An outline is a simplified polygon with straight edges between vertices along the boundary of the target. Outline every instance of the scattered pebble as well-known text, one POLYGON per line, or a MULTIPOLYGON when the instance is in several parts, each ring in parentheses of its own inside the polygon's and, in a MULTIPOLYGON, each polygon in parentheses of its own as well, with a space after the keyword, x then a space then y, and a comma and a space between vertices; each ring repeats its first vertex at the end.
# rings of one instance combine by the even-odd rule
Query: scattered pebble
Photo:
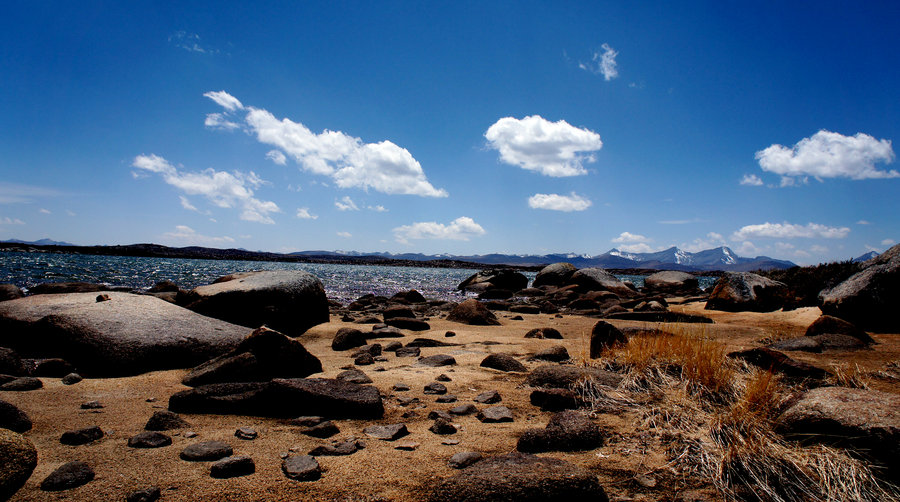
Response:
POLYGON ((256 430, 250 427, 244 427, 238 428, 233 435, 239 439, 246 440, 253 440, 257 438, 258 434, 256 430))
POLYGON ((451 468, 458 469, 462 469, 467 467, 482 459, 483 455, 479 452, 460 452, 455 454, 449 459, 448 464, 451 468))
POLYGON ((255 472, 255 464, 251 457, 244 455, 239 455, 235 456, 230 456, 217 461, 212 464, 210 470, 210 475, 215 478, 228 478, 242 476, 251 474, 255 472))
POLYGON ((310 455, 292 455, 283 459, 282 466, 282 470, 286 477, 299 481, 313 481, 318 480, 321 476, 322 470, 316 458, 310 455))
POLYGON ((394 448, 398 450, 409 451, 413 451, 417 449, 420 445, 420 443, 411 440, 407 440, 396 444, 394 448))

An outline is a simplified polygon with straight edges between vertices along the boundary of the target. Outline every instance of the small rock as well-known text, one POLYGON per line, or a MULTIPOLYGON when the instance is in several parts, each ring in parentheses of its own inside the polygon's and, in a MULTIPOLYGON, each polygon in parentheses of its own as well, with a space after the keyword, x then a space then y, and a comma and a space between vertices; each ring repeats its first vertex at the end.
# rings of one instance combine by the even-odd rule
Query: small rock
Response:
POLYGON ((431 367, 435 367, 453 365, 457 364, 455 359, 451 356, 442 354, 434 355, 428 357, 424 357, 418 360, 417 364, 422 366, 431 367))
POLYGON ((316 458, 310 455, 292 455, 285 458, 282 463, 282 470, 286 477, 299 481, 314 481, 320 479, 322 471, 320 466, 316 458))
POLYGON ((337 351, 341 351, 348 350, 352 348, 359 347, 366 345, 366 338, 364 333, 357 329, 344 327, 346 328, 340 328, 332 340, 332 350, 337 351))
POLYGON ((446 382, 451 381, 451 378, 445 374, 442 373, 435 378, 436 381, 442 382, 446 382))
POLYGON ((498 405, 486 408, 478 413, 477 417, 481 422, 486 423, 513 422, 514 418, 511 411, 505 406, 498 405))
POLYGON ((451 394, 447 394, 445 395, 440 396, 434 401, 437 403, 447 404, 448 403, 453 403, 457 401, 458 399, 456 395, 451 394))
POLYGON ((371 365, 375 362, 374 358, 371 354, 367 353, 363 353, 358 356, 354 359, 354 364, 358 366, 371 365))
POLYGON ((80 409, 102 409, 104 406, 98 401, 87 401, 89 402, 82 403, 80 407, 82 408, 80 409))
POLYGON ((161 488, 152 485, 151 487, 141 490, 134 491, 126 495, 126 502, 154 502, 160 499, 161 493, 161 488))
POLYGON ((396 444, 394 448, 398 450, 409 451, 413 451, 417 449, 420 445, 420 443, 411 440, 407 440, 396 444))
POLYGON ((553 339, 563 339, 563 337, 559 331, 554 328, 548 327, 544 327, 542 328, 536 328, 529 331, 525 334, 525 338, 553 339))
POLYGON ((493 404, 501 401, 502 397, 497 390, 489 390, 481 393, 474 398, 473 401, 483 404, 493 404))
POLYGON ((22 433, 32 429, 33 424, 27 414, 12 404, 0 399, 0 428, 8 429, 18 433, 22 433))
POLYGON ((167 446, 172 444, 172 438, 162 433, 154 431, 144 431, 132 437, 128 440, 128 446, 134 448, 157 448, 167 446))
POLYGON ((409 432, 405 424, 390 424, 388 425, 375 425, 367 427, 362 431, 368 436, 377 439, 388 441, 393 441, 409 434, 409 432))
POLYGON ((337 375, 336 379, 358 384, 365 384, 372 383, 371 378, 367 376, 364 372, 358 369, 354 368, 353 369, 349 369, 342 372, 337 375))
POLYGON ((396 341, 391 341, 386 344, 383 348, 383 352, 394 352, 403 347, 403 343, 396 341))
POLYGON ((188 431, 184 433, 184 437, 187 438, 194 438, 198 436, 198 433, 197 433, 193 431, 188 431))
POLYGON ((530 396, 530 401, 532 405, 540 407, 544 411, 559 411, 567 409, 576 409, 579 405, 579 400, 573 391, 569 389, 557 388, 540 388, 533 391, 530 396))
POLYGON ((561 362, 570 359, 570 355, 565 347, 560 345, 556 345, 542 350, 534 354, 533 359, 555 362, 561 362))
POLYGON ((427 419, 435 420, 442 419, 448 422, 452 421, 451 415, 446 412, 439 410, 433 410, 429 412, 427 419))
POLYGON ((212 464, 210 470, 210 475, 215 478, 228 478, 242 476, 251 474, 255 472, 255 464, 251 457, 244 455, 239 455, 235 456, 230 456, 217 461, 212 464))
POLYGON ((288 423, 291 425, 307 427, 311 427, 319 424, 325 421, 324 417, 316 416, 303 416, 292 419, 288 423))
POLYGON ((349 440, 333 445, 321 445, 311 450, 308 454, 314 456, 342 456, 352 454, 365 446, 359 441, 353 440, 349 440))
POLYGON ((110 301, 111 297, 107 294, 101 294, 96 297, 96 302, 101 302, 110 301))
POLYGON ((420 402, 419 398, 415 397, 397 397, 397 401, 399 405, 404 406, 408 406, 420 402))
POLYGON ((590 340, 590 351, 589 355, 591 359, 599 358, 605 350, 627 344, 628 341, 624 334, 614 326, 604 321, 598 321, 592 329, 590 340))
POLYGON ((449 421, 443 418, 437 418, 429 429, 432 432, 439 435, 445 435, 454 434, 457 432, 457 428, 449 421))
POLYGON ((489 354, 480 364, 479 366, 507 372, 527 372, 527 369, 524 365, 508 354, 489 354))
POLYGON ((395 350, 396 357, 418 357, 422 350, 418 347, 400 347, 395 350))
POLYGON ((437 395, 446 394, 447 390, 446 386, 438 382, 433 382, 428 384, 424 388, 424 393, 427 395, 431 394, 432 395, 437 395))
POLYGON ((482 459, 483 455, 479 452, 460 452, 455 454, 449 459, 448 464, 451 468, 458 469, 463 469, 482 459))
POLYGON ((91 427, 67 432, 63 433, 60 439, 60 443, 73 446, 86 444, 100 439, 105 435, 99 426, 93 426, 91 427))
POLYGON ((62 491, 78 487, 88 483, 94 479, 95 474, 91 467, 86 463, 82 461, 72 461, 62 465, 55 470, 46 478, 42 482, 40 486, 41 490, 46 491, 62 491))
POLYGON ((326 420, 318 424, 301 429, 300 432, 305 435, 318 438, 329 438, 339 433, 340 431, 336 424, 331 421, 326 420))
POLYGON ((161 431, 178 429, 188 427, 191 425, 176 413, 166 410, 155 411, 145 426, 145 430, 156 431, 161 431))
POLYGON ((234 436, 239 439, 246 440, 255 440, 258 436, 258 432, 252 428, 247 426, 238 428, 235 432, 234 436))
POLYGON ((452 331, 447 331, 444 336, 447 337, 455 337, 456 335, 456 333, 452 331))
POLYGON ((450 409, 448 413, 455 415, 470 415, 478 412, 478 408, 471 404, 464 404, 450 409))
POLYGON ((403 392, 408 391, 411 389, 410 388, 407 384, 403 383, 395 383, 393 387, 393 390, 399 392, 403 392))
POLYGON ((651 489, 657 487, 657 482, 655 478, 645 475, 639 475, 634 476, 634 480, 641 486, 645 488, 651 489))
POLYGON ((72 385, 78 383, 84 379, 77 373, 73 373, 66 374, 61 380, 64 385, 72 385))
POLYGON ((233 455, 233 450, 231 446, 224 442, 220 441, 206 441, 187 446, 180 454, 180 459, 187 461, 215 461, 233 455))
POLYGON ((441 441, 441 445, 452 446, 457 445, 461 442, 457 439, 445 439, 441 441))

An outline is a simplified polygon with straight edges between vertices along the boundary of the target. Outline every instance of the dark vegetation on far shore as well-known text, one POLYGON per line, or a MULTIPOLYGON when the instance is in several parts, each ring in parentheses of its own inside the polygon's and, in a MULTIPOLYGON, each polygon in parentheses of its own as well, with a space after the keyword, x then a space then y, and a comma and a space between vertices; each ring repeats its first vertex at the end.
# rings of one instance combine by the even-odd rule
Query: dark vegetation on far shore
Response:
POLYGON ((788 269, 755 271, 755 273, 786 284, 792 296, 795 300, 795 307, 818 306, 818 296, 821 291, 832 288, 845 280, 862 269, 862 263, 846 260, 848 261, 835 262, 803 267, 793 267, 788 269))

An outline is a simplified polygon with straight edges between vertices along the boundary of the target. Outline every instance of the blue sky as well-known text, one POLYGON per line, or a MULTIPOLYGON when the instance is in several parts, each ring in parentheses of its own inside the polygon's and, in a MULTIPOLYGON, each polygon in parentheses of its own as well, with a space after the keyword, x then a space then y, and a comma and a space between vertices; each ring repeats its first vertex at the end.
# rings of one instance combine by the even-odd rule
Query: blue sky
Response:
POLYGON ((225 2, 10 2, 0 20, 0 238, 53 239, 88 245, 148 242, 288 252, 313 249, 468 254, 574 252, 595 255, 609 250, 652 251, 675 245, 693 251, 727 244, 743 256, 767 255, 806 264, 855 257, 873 249, 881 251, 900 240, 900 174, 892 141, 900 136, 900 5, 893 3, 695 2, 691 3, 515 2, 296 2, 262 6, 225 2))

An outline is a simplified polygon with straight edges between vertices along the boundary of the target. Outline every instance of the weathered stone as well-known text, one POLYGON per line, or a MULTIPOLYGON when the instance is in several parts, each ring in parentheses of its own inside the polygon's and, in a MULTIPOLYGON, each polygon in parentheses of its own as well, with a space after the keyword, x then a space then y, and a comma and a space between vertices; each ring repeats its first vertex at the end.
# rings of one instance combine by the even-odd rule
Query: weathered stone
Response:
POLYGON ((22 487, 31 475, 37 464, 38 456, 36 449, 29 439, 16 432, 0 427, 0 478, 0 500, 8 500, 22 487))
POLYGON ((424 394, 440 395, 448 393, 446 386, 438 382, 431 382, 424 387, 424 394))
POLYGON ((374 357, 382 355, 382 345, 378 343, 372 343, 374 344, 369 344, 359 347, 353 354, 354 357, 364 354, 368 354, 374 357))
POLYGON ((5 391, 30 391, 40 389, 44 386, 40 379, 33 377, 19 377, 0 385, 0 390, 5 391))
POLYGON ((458 401, 458 399, 456 395, 450 394, 446 394, 438 397, 435 401, 437 403, 443 403, 441 404, 452 403, 458 401))
POLYGON ((84 282, 57 282, 53 283, 42 283, 29 288, 29 294, 34 295, 58 294, 81 293, 94 293, 102 291, 107 291, 110 287, 100 284, 96 284, 84 282))
POLYGON ((527 372, 527 368, 520 362, 510 355, 501 353, 497 353, 495 354, 491 354, 484 358, 480 364, 480 366, 506 372, 527 372))
POLYGON ((533 453, 556 451, 583 451, 595 449, 603 444, 603 437, 598 427, 589 419, 580 413, 573 411, 563 411, 553 415, 545 429, 528 429, 520 437, 517 444, 517 450, 524 452, 533 453))
POLYGON ((482 404, 493 404, 502 401, 502 398, 500 394, 497 390, 488 390, 490 391, 485 391, 477 395, 472 401, 482 404))
POLYGON ((699 293, 699 282, 697 278, 689 273, 677 271, 661 271, 647 276, 644 280, 644 291, 651 294, 666 294, 682 296, 689 295, 694 295, 699 293))
POLYGON ((431 329, 430 325, 425 321, 417 318, 395 317, 394 318, 386 319, 385 323, 392 327, 414 331, 426 331, 431 329))
POLYGON ((530 401, 532 405, 540 407, 544 411, 559 411, 569 409, 574 409, 580 406, 580 401, 573 391, 569 389, 559 388, 540 388, 533 391, 530 395, 530 401))
POLYGON ((450 409, 449 413, 453 415, 469 415, 473 414, 478 413, 478 408, 471 404, 464 404, 450 409))
POLYGON ((893 310, 900 301, 900 244, 892 247, 877 257, 864 263, 864 268, 833 288, 822 291, 819 295, 819 306, 823 313, 848 321, 863 329, 870 331, 894 333, 898 331, 898 321, 893 310))
POLYGON ((866 344, 872 344, 877 343, 866 332, 847 321, 828 315, 824 315, 815 320, 806 330, 805 336, 811 337, 816 335, 833 334, 843 335, 852 337, 866 344))
POLYGON ((559 286, 567 284, 572 275, 577 271, 576 267, 569 263, 561 262, 548 265, 538 272, 533 282, 532 286, 536 288, 542 286, 559 286))
MULTIPOLYGON (((536 305, 526 304, 515 304, 510 306, 509 311, 513 313, 528 314, 537 314, 541 313, 540 307, 536 305)), ((517 319, 522 321, 522 318, 517 319)))
POLYGON ((732 352, 727 357, 741 359, 764 370, 768 370, 782 374, 788 378, 796 380, 806 380, 821 381, 828 377, 830 373, 825 370, 800 361, 797 361, 778 351, 763 347, 732 352))
POLYGON ((354 368, 343 371, 336 376, 336 379, 339 380, 356 384, 365 384, 372 383, 371 378, 367 376, 364 372, 355 368, 354 368))
POLYGON ((27 414, 12 404, 0 399, 0 428, 7 429, 20 433, 30 431, 33 424, 27 414))
POLYGON ((571 277, 569 282, 578 286, 578 289, 583 292, 592 291, 610 291, 621 297, 632 297, 637 295, 637 292, 630 288, 623 282, 607 271, 601 268, 587 268, 577 270, 571 277))
POLYGON ((419 359, 416 364, 423 366, 430 367, 436 367, 452 365, 456 365, 456 360, 451 356, 442 354, 432 355, 433 356, 424 357, 419 359))
POLYGON ((406 347, 440 347, 459 346, 455 343, 446 342, 427 338, 415 338, 415 339, 407 343, 406 347))
POLYGON ((148 295, 110 292, 111 301, 96 303, 91 293, 37 295, 0 303, 0 343, 14 347, 22 353, 57 355, 77 366, 80 374, 90 376, 119 376, 139 374, 147 371, 191 367, 236 347, 247 334, 246 328, 203 316, 148 295))
POLYGON ((561 362, 570 359, 570 355, 565 347, 561 345, 555 345, 541 350, 534 354, 533 359, 555 362, 561 362))
POLYGON ((98 426, 93 426, 87 428, 64 432, 60 438, 60 443, 67 445, 74 446, 86 444, 103 438, 104 434, 103 430, 98 426))
POLYGON ((29 376, 42 377, 46 377, 61 378, 66 375, 75 371, 74 367, 64 359, 60 358, 40 358, 38 359, 29 360, 31 368, 29 372, 29 376))
POLYGON ((161 488, 154 486, 145 489, 133 491, 126 495, 126 502, 154 502, 160 499, 161 493, 161 488))
POLYGON ((361 441, 349 440, 332 445, 321 445, 312 449, 308 454, 312 456, 338 456, 351 455, 363 447, 361 441))
POLYGON ((233 450, 231 446, 224 442, 220 441, 205 441, 187 446, 180 454, 181 459, 187 461, 215 461, 233 455, 233 450))
POLYGON ((190 292, 185 306, 198 313, 249 328, 257 328, 264 325, 291 336, 298 336, 314 325, 329 321, 328 305, 324 288, 320 280, 310 273, 298 270, 274 270, 237 273, 218 279, 212 284, 198 287, 190 292))
POLYGON ((318 358, 313 355, 298 341, 265 327, 260 327, 247 336, 237 347, 227 353, 210 360, 192 369, 190 373, 183 378, 182 383, 189 386, 195 386, 213 383, 265 381, 275 378, 299 378, 322 372, 322 365, 318 358))
POLYGON ((456 469, 463 469, 477 462, 483 458, 483 455, 479 452, 460 452, 452 455, 448 462, 449 467, 456 469))
POLYGON ((26 374, 26 369, 20 356, 12 349, 4 347, 0 347, 0 374, 18 376, 22 376, 26 374))
MULTIPOLYGON (((381 324, 382 325, 374 326, 368 337, 371 338, 400 338, 406 336, 398 328, 381 324)), ((401 343, 399 342, 389 342, 383 350, 388 350, 387 347, 394 343, 401 343)))
POLYGON ((254 429, 250 427, 244 426, 235 430, 234 436, 239 439, 244 440, 255 440, 258 436, 258 432, 254 429))
POLYGON ((457 286, 457 290, 481 292, 492 289, 502 289, 514 291, 527 287, 528 281, 527 277, 523 274, 514 270, 508 269, 492 269, 480 271, 466 279, 457 286))
POLYGON ((530 372, 526 381, 529 385, 536 387, 571 388, 579 381, 585 379, 592 379, 600 384, 612 387, 617 387, 623 378, 620 374, 589 367, 579 367, 563 365, 542 365, 530 372))
POLYGON ((40 488, 44 491, 60 491, 72 489, 86 484, 93 480, 95 476, 93 469, 86 463, 81 461, 71 461, 60 466, 42 481, 40 488))
POLYGON ((409 306, 403 305, 394 305, 384 309, 382 312, 383 319, 386 321, 393 318, 416 318, 415 313, 409 306))
POLYGON ((615 326, 604 321, 598 321, 592 329, 590 339, 590 351, 589 355, 592 360, 601 357, 604 351, 627 344, 628 340, 615 326))
POLYGON ((512 422, 514 418, 511 411, 507 407, 500 405, 484 408, 477 414, 477 418, 481 421, 485 423, 512 422))
POLYGON ((367 341, 365 334, 361 331, 355 328, 343 327, 345 328, 340 328, 333 338, 331 346, 333 351, 343 351, 366 345, 367 341))
POLYGON ((542 328, 536 328, 531 330, 526 333, 525 338, 552 339, 563 339, 563 337, 559 331, 554 328, 548 327, 544 327, 542 328))
POLYGON ((461 323, 469 325, 498 325, 500 324, 495 315, 476 299, 469 299, 462 302, 452 309, 448 315, 447 320, 461 323))
POLYGON ((403 347, 402 343, 398 341, 391 341, 386 344, 383 348, 383 352, 395 352, 399 349, 403 347))
POLYGON ((308 455, 290 455, 283 460, 281 468, 285 476, 291 479, 299 481, 314 481, 320 479, 322 471, 319 464, 315 457, 308 455))
POLYGON ((608 497, 598 482, 595 475, 585 469, 559 459, 538 457, 533 455, 514 452, 504 455, 483 459, 442 482, 430 492, 428 500, 434 502, 495 501, 540 502, 553 500, 608 502, 608 497))
POLYGON ((61 378, 61 382, 65 385, 73 385, 82 381, 83 377, 77 373, 70 373, 61 378))
POLYGON ((24 295, 21 289, 13 284, 5 283, 0 285, 0 301, 4 301, 11 300, 23 297, 24 295))
POLYGON ((328 438, 340 433, 338 426, 328 419, 320 423, 303 428, 298 431, 305 435, 318 438, 328 438))
POLYGON ((405 424, 391 424, 389 425, 373 425, 363 429, 363 433, 370 437, 377 439, 388 441, 393 441, 409 434, 409 432, 405 424))
POLYGON ((398 347, 394 352, 397 357, 419 357, 421 350, 419 347, 398 347))
POLYGON ((392 296, 391 300, 395 301, 399 301, 412 304, 421 303, 425 303, 427 300, 421 293, 414 289, 407 291, 403 292, 399 292, 392 296))
POLYGON ((362 353, 354 358, 354 364, 358 366, 369 365, 374 364, 375 360, 371 354, 367 353, 362 353))
POLYGON ((161 431, 178 429, 188 427, 190 427, 190 424, 176 413, 166 410, 157 410, 153 414, 146 424, 144 428, 149 431, 161 431))
POLYGON ((789 295, 787 286, 783 283, 755 274, 747 272, 727 272, 718 281, 711 292, 705 308, 709 310, 718 310, 734 312, 744 311, 769 312, 780 309, 785 305, 789 295))
POLYGON ((155 448, 164 447, 172 444, 172 438, 160 432, 152 431, 146 431, 137 434, 128 440, 128 446, 134 448, 155 448))
POLYGON ((434 434, 443 435, 455 434, 457 431, 456 427, 448 420, 444 418, 437 418, 429 429, 429 431, 433 432, 434 434))
POLYGON ((210 475, 215 478, 228 478, 249 475, 255 473, 255 464, 251 457, 244 455, 237 455, 223 458, 213 463, 210 468, 210 475))
POLYGON ((854 389, 839 387, 823 387, 808 391, 786 409, 777 421, 777 429, 787 437, 809 443, 821 443, 853 449, 877 462, 895 469, 897 460, 900 456, 900 395, 873 390, 854 389))

